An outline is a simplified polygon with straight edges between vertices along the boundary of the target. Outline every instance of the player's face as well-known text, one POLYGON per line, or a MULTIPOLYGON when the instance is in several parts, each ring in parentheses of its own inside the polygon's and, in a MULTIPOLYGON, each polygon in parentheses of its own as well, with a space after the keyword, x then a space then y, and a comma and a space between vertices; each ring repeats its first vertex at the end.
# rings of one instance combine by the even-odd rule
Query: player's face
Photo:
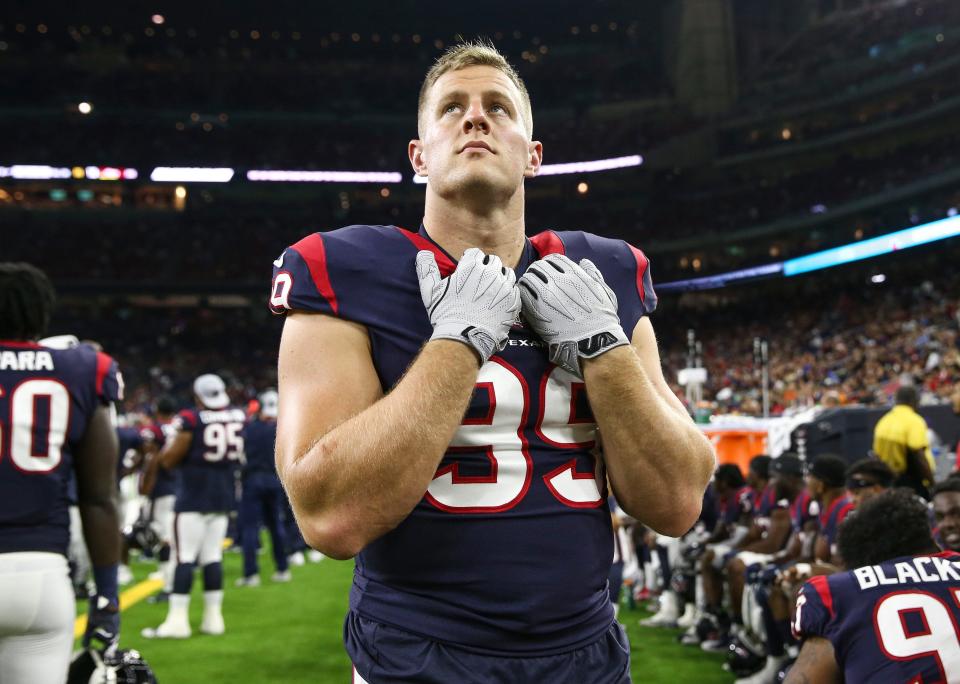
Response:
POLYGON ((782 474, 775 474, 771 480, 775 490, 776 499, 792 499, 796 493, 800 491, 803 485, 802 477, 787 475, 782 474))
POLYGON ((819 500, 823 493, 823 484, 821 480, 811 475, 807 475, 805 478, 806 489, 811 498, 819 500))
POLYGON ((543 146, 538 142, 531 142, 523 120, 520 91, 503 72, 489 66, 473 66, 443 74, 431 88, 423 113, 422 140, 412 142, 410 152, 415 168, 427 174, 432 190, 442 197, 471 192, 512 196, 519 188, 524 177, 532 177, 539 167, 543 146))
POLYGON ((944 543, 946 549, 954 551, 960 551, 960 492, 942 492, 934 497, 933 505, 935 519, 940 531, 940 536, 944 543))
POLYGON ((855 508, 858 508, 871 498, 882 492, 886 491, 886 488, 878 484, 871 484, 873 485, 859 486, 853 489, 848 488, 847 493, 853 502, 855 508))

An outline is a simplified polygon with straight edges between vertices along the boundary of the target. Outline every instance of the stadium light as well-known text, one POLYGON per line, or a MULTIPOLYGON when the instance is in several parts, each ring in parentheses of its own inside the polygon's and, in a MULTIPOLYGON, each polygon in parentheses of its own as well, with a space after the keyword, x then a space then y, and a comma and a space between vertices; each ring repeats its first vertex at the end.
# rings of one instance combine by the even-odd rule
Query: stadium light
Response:
MULTIPOLYGON (((673 281, 659 284, 656 289, 663 292, 699 290, 720 288, 732 283, 763 277, 781 275, 788 277, 884 255, 954 237, 960 236, 960 214, 870 239, 780 262, 692 279, 673 281)), ((871 281, 879 285, 886 280, 882 273, 872 277, 884 279, 871 281)))
POLYGON ((54 167, 46 165, 15 165, 8 167, 0 166, 0 178, 11 178, 21 180, 35 180, 68 179, 71 177, 71 169, 63 167, 54 167))
POLYGON ((784 275, 789 277, 903 250, 960 235, 960 215, 909 228, 866 240, 819 252, 789 260, 784 263, 784 275))
POLYGON ((638 155, 629 156, 581 162, 542 165, 537 176, 543 176, 580 173, 591 173, 626 168, 640 166, 643 162, 642 156, 638 155))
POLYGON ((288 182, 317 182, 340 183, 402 183, 402 174, 398 172, 331 171, 283 170, 249 170, 246 175, 248 181, 288 182))
POLYGON ((235 172, 233 168, 221 167, 214 168, 204 167, 155 167, 150 175, 150 180, 158 182, 191 182, 224 183, 228 182, 232 179, 235 172))
POLYGON ((656 290, 662 292, 704 290, 721 288, 734 283, 773 276, 781 274, 783 269, 783 262, 777 262, 772 264, 736 270, 724 273, 690 279, 669 282, 655 285, 656 290))
MULTIPOLYGON (((644 162, 642 155, 630 155, 628 156, 588 161, 553 164, 545 164, 540 167, 537 177, 555 175, 592 173, 640 166, 644 162)), ((426 184, 429 179, 414 174, 413 179, 414 184, 426 184)))

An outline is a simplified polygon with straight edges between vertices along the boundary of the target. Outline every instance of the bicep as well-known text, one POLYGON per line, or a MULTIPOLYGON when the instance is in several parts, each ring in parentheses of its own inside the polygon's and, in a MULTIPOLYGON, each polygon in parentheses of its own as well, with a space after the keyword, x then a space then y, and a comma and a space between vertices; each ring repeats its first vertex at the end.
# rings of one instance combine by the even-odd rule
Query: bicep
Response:
POLYGON ((830 641, 822 637, 808 637, 804 643, 797 660, 788 673, 785 684, 838 684, 842 681, 836 660, 833 646, 830 641))
POLYGON ((658 394, 671 408, 686 417, 689 415, 682 403, 666 382, 664 377, 656 339, 653 327, 648 317, 644 316, 638 322, 634 329, 631 341, 632 346, 639 358, 642 366, 658 394))
POLYGON ((185 457, 189 451, 192 441, 193 435, 191 431, 185 430, 181 430, 168 444, 159 457, 161 465, 168 469, 176 467, 185 457))
POLYGON ((789 513, 783 509, 776 509, 771 513, 770 524, 768 531, 768 536, 782 541, 786 541, 788 536, 792 534, 793 530, 793 524, 789 513))
POLYGON ((363 411, 383 396, 383 389, 373 363, 369 337, 364 326, 322 314, 292 313, 286 317, 280 345, 278 368, 278 386, 281 406, 277 426, 277 464, 279 472, 311 448, 315 442, 339 424, 363 411))
POLYGON ((77 478, 78 498, 80 503, 94 503, 113 498, 116 487, 116 476, 119 453, 118 439, 111 420, 110 407, 102 406, 97 408, 88 424, 87 429, 76 449, 75 469, 77 478))

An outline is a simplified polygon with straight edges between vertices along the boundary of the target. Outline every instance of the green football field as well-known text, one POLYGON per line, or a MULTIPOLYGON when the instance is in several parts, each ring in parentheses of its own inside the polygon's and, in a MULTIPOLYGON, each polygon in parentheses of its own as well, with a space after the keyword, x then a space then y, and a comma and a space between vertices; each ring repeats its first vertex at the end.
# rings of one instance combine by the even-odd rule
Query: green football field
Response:
MULTIPOLYGON (((121 648, 138 648, 155 671, 159 684, 262 683, 350 683, 350 664, 341 644, 341 630, 354 563, 329 560, 292 569, 294 580, 286 585, 269 582, 272 566, 267 553, 260 554, 263 583, 259 588, 237 588, 232 585, 241 572, 241 555, 226 552, 224 612, 227 634, 217 637, 206 636, 197 632, 202 612, 202 590, 199 572, 194 584, 190 620, 195 631, 192 639, 163 641, 142 639, 140 629, 158 625, 166 615, 166 605, 141 601, 122 612, 121 648)), ((620 619, 626 624, 631 642, 634 682, 709 683, 731 683, 734 677, 720 669, 722 658, 675 642, 676 631, 638 627, 637 621, 647 613, 623 608, 620 619)), ((134 563, 135 582, 145 578, 155 566, 134 563)), ((85 605, 78 604, 78 613, 86 610, 85 605)))

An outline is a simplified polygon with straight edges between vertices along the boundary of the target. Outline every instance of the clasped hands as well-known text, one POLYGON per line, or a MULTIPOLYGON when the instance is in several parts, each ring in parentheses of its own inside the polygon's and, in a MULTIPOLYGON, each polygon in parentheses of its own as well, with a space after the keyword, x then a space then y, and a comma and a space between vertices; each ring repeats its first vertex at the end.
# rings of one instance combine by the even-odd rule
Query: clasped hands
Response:
POLYGON ((416 256, 416 268, 422 300, 434 329, 431 339, 453 339, 471 346, 479 356, 482 365, 496 352, 505 348, 511 327, 521 314, 533 331, 547 344, 549 360, 582 380, 579 358, 593 358, 629 341, 620 324, 615 293, 606 285, 600 270, 588 259, 581 259, 579 264, 561 254, 553 254, 532 263, 518 281, 512 269, 506 268, 498 256, 485 254, 477 247, 465 251, 454 272, 445 278, 441 277, 433 252, 422 250, 416 256))

